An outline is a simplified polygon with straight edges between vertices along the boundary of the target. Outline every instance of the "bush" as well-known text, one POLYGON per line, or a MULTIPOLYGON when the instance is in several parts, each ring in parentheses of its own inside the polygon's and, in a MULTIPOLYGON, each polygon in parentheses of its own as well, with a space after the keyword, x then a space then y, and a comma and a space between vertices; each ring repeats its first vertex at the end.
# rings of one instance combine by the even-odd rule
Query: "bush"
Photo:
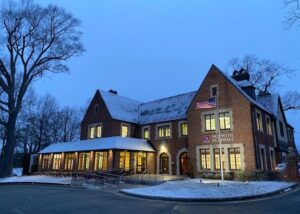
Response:
POLYGON ((273 173, 272 173, 264 171, 242 171, 238 172, 235 172, 234 175, 234 179, 240 181, 259 181, 274 180, 276 179, 276 175, 275 177, 273 173))

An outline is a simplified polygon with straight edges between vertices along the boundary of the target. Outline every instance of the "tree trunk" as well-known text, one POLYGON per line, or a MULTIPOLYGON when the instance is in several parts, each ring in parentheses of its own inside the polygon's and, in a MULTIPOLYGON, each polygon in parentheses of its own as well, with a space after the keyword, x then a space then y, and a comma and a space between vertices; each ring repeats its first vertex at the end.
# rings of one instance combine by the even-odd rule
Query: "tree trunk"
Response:
POLYGON ((13 163, 14 152, 16 144, 16 118, 17 118, 15 113, 13 113, 9 115, 7 126, 7 141, 5 145, 4 144, 3 152, 0 158, 0 178, 7 177, 11 176, 12 173, 13 163))

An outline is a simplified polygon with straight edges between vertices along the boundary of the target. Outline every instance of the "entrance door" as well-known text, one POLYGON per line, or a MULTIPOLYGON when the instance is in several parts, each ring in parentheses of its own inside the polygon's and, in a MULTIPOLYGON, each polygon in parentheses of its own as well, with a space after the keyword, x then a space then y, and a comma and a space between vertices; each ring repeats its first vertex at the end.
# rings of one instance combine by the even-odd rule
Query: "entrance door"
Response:
POLYGON ((188 159, 187 152, 185 152, 181 154, 180 157, 180 174, 182 175, 186 175, 188 171, 188 159))
POLYGON ((161 154, 160 158, 161 168, 161 174, 169 174, 169 157, 166 153, 162 153, 164 154, 161 154))
POLYGON ((137 168, 136 172, 139 173, 144 173, 146 169, 146 153, 139 152, 138 154, 137 152, 137 168))

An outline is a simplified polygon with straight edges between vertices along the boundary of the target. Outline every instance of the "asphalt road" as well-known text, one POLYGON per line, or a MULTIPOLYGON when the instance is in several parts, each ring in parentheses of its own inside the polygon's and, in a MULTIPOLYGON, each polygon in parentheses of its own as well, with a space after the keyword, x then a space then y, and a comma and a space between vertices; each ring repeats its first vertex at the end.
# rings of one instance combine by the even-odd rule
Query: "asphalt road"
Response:
POLYGON ((184 203, 157 201, 132 198, 118 194, 112 193, 102 192, 98 190, 90 190, 69 188, 40 186, 0 186, 0 214, 12 213, 16 213, 20 214, 25 213, 53 213, 57 214, 62 213, 102 213, 130 213, 134 214, 141 213, 192 213, 217 213, 221 214, 232 213, 262 213, 266 214, 271 213, 295 213, 300 214, 300 190, 296 190, 266 199, 229 203, 184 203))

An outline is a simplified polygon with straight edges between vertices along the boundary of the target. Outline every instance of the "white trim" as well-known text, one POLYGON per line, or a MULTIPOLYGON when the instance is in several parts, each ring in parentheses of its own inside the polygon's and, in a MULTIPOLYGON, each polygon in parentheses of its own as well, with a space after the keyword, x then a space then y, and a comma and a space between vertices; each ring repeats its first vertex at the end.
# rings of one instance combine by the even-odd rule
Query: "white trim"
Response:
POLYGON ((260 156, 261 168, 262 170, 266 170, 267 172, 268 168, 267 163, 266 153, 266 149, 265 145, 259 144, 259 152, 260 156), (264 159, 262 158, 261 149, 265 150, 264 151, 264 159), (263 164, 263 159, 266 167, 266 169, 264 168, 262 162, 263 164))
POLYGON ((176 156, 176 175, 180 175, 180 155, 185 152, 188 152, 188 149, 187 148, 183 148, 179 150, 176 156))
POLYGON ((215 85, 211 85, 210 88, 210 97, 213 97, 212 91, 213 93, 212 89, 216 87, 217 89, 217 94, 213 96, 218 96, 219 94, 219 88, 217 84, 213 84, 215 85))
POLYGON ((276 163, 275 151, 273 147, 269 147, 269 152, 270 160, 271 168, 272 172, 274 169, 275 171, 276 163), (273 152, 273 156, 274 160, 272 160, 271 150, 273 152))
POLYGON ((145 139, 147 140, 150 140, 151 138, 151 133, 150 126, 148 125, 146 126, 142 126, 142 131, 141 135, 144 140, 145 138, 144 134, 144 130, 147 129, 149 130, 149 139, 145 139))
POLYGON ((164 150, 160 150, 157 154, 157 161, 156 174, 160 174, 160 158, 161 154, 166 153, 169 157, 169 175, 172 175, 172 160, 171 155, 167 149, 162 149, 164 150))
POLYGON ((164 123, 156 124, 155 129, 155 139, 159 140, 160 139, 171 139, 172 137, 172 123, 170 122, 168 123, 164 123), (170 126, 170 137, 165 137, 159 138, 158 135, 158 127, 162 127, 160 126, 170 126))
POLYGON ((89 124, 88 127, 88 132, 87 139, 93 139, 101 138, 103 135, 103 123, 91 123, 93 124, 89 124), (101 137, 97 137, 97 126, 101 126, 101 137), (93 127, 95 128, 94 135, 94 137, 92 138, 90 136, 90 128, 93 127))
POLYGON ((188 135, 188 126, 187 129, 187 135, 182 135, 181 130, 181 125, 185 123, 186 125, 187 123, 187 121, 185 120, 181 120, 183 121, 179 121, 178 124, 178 135, 179 139, 181 137, 187 137, 188 135))

